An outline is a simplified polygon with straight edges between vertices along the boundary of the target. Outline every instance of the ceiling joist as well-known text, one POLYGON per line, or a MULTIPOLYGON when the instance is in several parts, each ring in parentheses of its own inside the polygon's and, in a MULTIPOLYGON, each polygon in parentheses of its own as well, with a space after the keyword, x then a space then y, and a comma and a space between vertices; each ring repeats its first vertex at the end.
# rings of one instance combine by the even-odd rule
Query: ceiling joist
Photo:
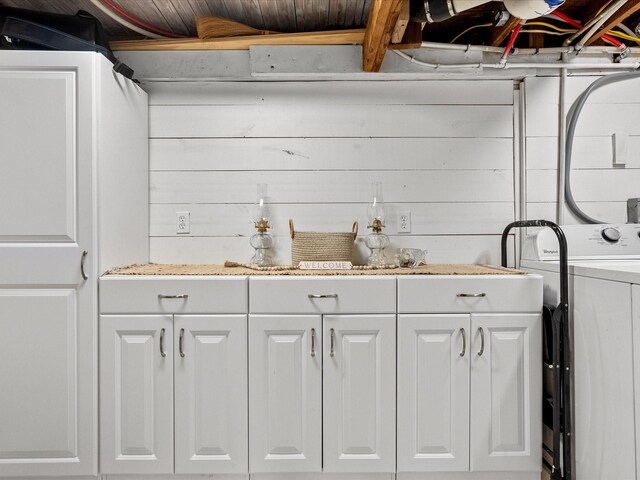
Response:
POLYGON ((628 0, 626 4, 614 13, 598 32, 585 42, 587 46, 592 44, 601 38, 604 34, 629 17, 640 10, 640 0, 628 0))
POLYGON ((366 72, 378 72, 380 68, 391 39, 392 34, 403 6, 404 0, 372 0, 371 8, 364 39, 363 48, 363 70, 366 72))
POLYGON ((520 20, 519 18, 511 16, 505 25, 499 27, 493 28, 490 39, 489 44, 494 47, 500 46, 504 40, 508 37, 517 25, 519 24, 520 20))

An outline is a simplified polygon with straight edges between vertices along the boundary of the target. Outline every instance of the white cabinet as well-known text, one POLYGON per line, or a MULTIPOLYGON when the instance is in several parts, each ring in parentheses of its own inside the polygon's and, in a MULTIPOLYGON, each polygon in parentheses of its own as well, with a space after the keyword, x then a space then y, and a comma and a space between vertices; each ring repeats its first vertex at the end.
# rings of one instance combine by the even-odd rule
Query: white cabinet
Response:
POLYGON ((322 452, 322 361, 321 338, 322 324, 320 315, 286 316, 264 315, 251 315, 249 321, 249 387, 251 394, 249 405, 250 411, 250 471, 255 472, 321 472, 322 452))
POLYGON ((471 471, 536 471, 540 469, 542 440, 541 433, 541 407, 542 357, 541 353, 542 333, 541 318, 539 314, 473 314, 471 318, 472 337, 471 370, 471 471))
MULTIPOLYGON (((431 279, 399 279, 399 310, 398 325, 398 472, 507 472, 515 478, 518 471, 537 475, 541 468, 542 327, 540 313, 525 313, 536 302, 541 305, 541 278, 534 275, 520 279, 534 287, 528 295, 539 298, 519 300, 510 296, 496 297, 498 290, 492 287, 492 279, 466 279, 465 290, 456 290, 456 282, 440 285, 431 279), (407 291, 417 292, 422 287, 431 287, 429 296, 436 299, 435 310, 447 307, 454 311, 466 309, 468 313, 409 313, 412 309, 427 308, 414 297, 407 296, 407 291), (514 313, 474 313, 487 311, 489 304, 501 312, 512 309, 514 313), (408 282, 409 289, 404 289, 404 282, 408 282)), ((510 289, 519 290, 516 277, 510 289)))
POLYGON ((101 473, 173 473, 173 321, 170 315, 156 316, 102 316, 100 322, 101 443, 101 473))
POLYGON ((99 54, 83 52, 0 51, 0 204, 0 330, 5 341, 0 349, 0 467, 0 476, 97 475, 97 274, 113 265, 148 261, 147 220, 147 96, 136 84, 112 72, 110 63, 99 54))
POLYGON ((323 319, 323 363, 323 471, 328 472, 395 472, 395 417, 396 351, 395 346, 396 316, 392 314, 382 315, 325 315, 323 319))
POLYGON ((247 282, 245 276, 228 279, 194 278, 181 280, 167 277, 127 279, 115 276, 101 278, 102 315, 100 319, 100 392, 101 401, 100 444, 101 474, 247 474, 248 467, 247 314, 199 313, 204 310, 246 312, 247 298, 247 282), (127 315, 120 313, 128 307, 137 314, 127 315), (132 298, 140 298, 137 306, 132 298), (146 310, 150 315, 140 314, 146 310))
POLYGON ((469 385, 471 349, 470 340, 470 316, 461 314, 453 315, 436 314, 432 315, 400 315, 398 322, 398 471, 460 472, 469 470, 469 385))
POLYGON ((337 278, 271 278, 250 279, 250 410, 250 472, 255 473, 301 472, 364 473, 395 473, 395 414, 396 352, 395 277, 337 278))

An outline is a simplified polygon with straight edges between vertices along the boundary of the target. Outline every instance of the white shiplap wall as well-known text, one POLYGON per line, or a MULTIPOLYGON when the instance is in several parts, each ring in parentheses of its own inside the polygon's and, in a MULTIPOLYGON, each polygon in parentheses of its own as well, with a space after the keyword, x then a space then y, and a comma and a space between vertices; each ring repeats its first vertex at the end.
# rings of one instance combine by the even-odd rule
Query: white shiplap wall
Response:
MULTIPOLYGON (((576 202, 587 214, 605 222, 616 223, 626 223, 626 199, 640 196, 640 79, 606 86, 592 94, 584 108, 577 127, 572 160, 572 189, 576 202), (613 166, 613 133, 628 135, 628 151, 626 167, 613 166)), ((526 110, 526 167, 527 217, 556 220, 559 107, 559 78, 542 78, 529 78, 525 80, 526 110)), ((575 100, 597 77, 568 77, 565 106, 568 111, 575 100)), ((579 223, 565 207, 563 224, 579 223)))
MULTIPOLYGON (((250 214, 258 183, 268 183, 272 207, 272 231, 277 241, 277 262, 290 262, 287 218, 293 218, 299 230, 348 231, 354 218, 359 221, 361 235, 366 235, 366 206, 371 196, 371 182, 381 181, 387 208, 387 230, 393 245, 427 248, 431 262, 499 262, 499 235, 505 225, 514 219, 514 129, 513 82, 509 80, 487 81, 252 82, 150 83, 150 234, 151 260, 155 262, 221 262, 225 260, 247 261, 252 252, 247 239, 253 232, 250 214), (191 211, 191 234, 175 234, 176 211, 191 211), (411 211, 412 234, 397 234, 396 212, 411 211)), ((358 245, 360 259, 367 251, 360 238, 358 245)))

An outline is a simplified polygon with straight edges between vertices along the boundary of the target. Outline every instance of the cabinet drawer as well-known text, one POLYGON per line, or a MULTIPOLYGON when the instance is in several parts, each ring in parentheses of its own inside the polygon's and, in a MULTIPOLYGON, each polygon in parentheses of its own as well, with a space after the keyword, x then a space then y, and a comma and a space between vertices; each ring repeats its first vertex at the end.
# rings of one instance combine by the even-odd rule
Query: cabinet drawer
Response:
POLYGON ((100 312, 106 314, 124 313, 129 314, 150 313, 247 313, 248 277, 218 277, 132 276, 108 276, 100 278, 100 312))
POLYGON ((449 313, 500 312, 539 312, 542 307, 542 278, 537 275, 518 275, 484 276, 449 276, 417 277, 398 277, 398 313, 449 313))
POLYGON ((276 314, 335 313, 396 313, 396 277, 373 277, 369 276, 356 278, 332 277, 279 278, 269 277, 250 278, 250 313, 276 314))

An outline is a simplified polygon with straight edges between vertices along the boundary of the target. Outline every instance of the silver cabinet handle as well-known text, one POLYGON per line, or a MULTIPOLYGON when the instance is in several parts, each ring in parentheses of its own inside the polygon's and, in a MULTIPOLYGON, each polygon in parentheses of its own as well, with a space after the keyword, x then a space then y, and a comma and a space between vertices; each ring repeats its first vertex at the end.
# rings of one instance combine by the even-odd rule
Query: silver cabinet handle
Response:
POLYGON ((182 358, 186 357, 185 356, 184 349, 184 328, 182 328, 180 329, 179 340, 179 353, 182 358))
POLYGON ((160 299, 188 299, 188 294, 172 295, 167 295, 159 294, 158 297, 160 299))
POLYGON ((479 298, 486 297, 486 293, 459 293, 458 292, 457 297, 468 298, 479 298))
POLYGON ((81 258, 80 265, 80 269, 82 278, 85 280, 89 279, 85 272, 84 265, 86 257, 88 254, 88 252, 87 251, 83 251, 81 258))
POLYGON ((482 356, 484 352, 485 346, 485 344, 484 331, 482 327, 479 327, 478 330, 480 334, 481 340, 481 346, 479 351, 477 355, 480 356, 482 356))
POLYGON ((316 353, 315 353, 316 333, 315 328, 312 328, 311 331, 311 357, 315 357, 316 353))
POLYGON ((162 328, 161 330, 160 337, 160 341, 159 345, 160 353, 163 358, 166 357, 166 353, 164 350, 164 342, 165 328, 162 328))
POLYGON ((335 337, 335 331, 332 327, 330 330, 330 357, 334 357, 335 355, 334 349, 335 337))
POLYGON ((321 299, 332 298, 334 299, 338 297, 338 294, 334 293, 332 294, 310 294, 309 293, 308 298, 313 299, 321 299))
POLYGON ((462 335, 463 345, 462 350, 459 354, 460 357, 464 357, 466 353, 466 333, 464 328, 462 328, 461 327, 460 332, 462 335))

